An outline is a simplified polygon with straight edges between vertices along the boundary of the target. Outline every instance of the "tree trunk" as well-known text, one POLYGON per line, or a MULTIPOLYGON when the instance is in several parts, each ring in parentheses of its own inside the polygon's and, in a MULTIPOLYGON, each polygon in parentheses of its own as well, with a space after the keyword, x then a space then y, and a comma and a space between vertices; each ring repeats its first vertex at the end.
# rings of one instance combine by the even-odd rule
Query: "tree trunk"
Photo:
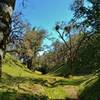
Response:
POLYGON ((11 25, 11 19, 12 13, 14 9, 15 3, 16 0, 0 0, 0 78, 2 75, 2 61, 4 54, 3 52, 6 50, 6 44, 10 34, 10 30, 11 26, 10 23, 11 25))
POLYGON ((2 57, 0 55, 0 78, 2 74, 2 57))

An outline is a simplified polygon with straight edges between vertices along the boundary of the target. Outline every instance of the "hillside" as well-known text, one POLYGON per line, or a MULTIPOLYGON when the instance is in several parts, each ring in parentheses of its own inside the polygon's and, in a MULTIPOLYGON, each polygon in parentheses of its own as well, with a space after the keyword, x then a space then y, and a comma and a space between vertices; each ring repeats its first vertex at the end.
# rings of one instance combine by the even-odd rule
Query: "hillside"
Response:
POLYGON ((98 75, 93 76, 95 77, 87 76, 74 76, 68 79, 66 78, 54 76, 50 74, 46 75, 41 75, 41 73, 36 71, 37 72, 33 72, 29 70, 23 65, 18 61, 14 59, 11 55, 7 54, 6 58, 3 63, 3 76, 1 80, 0 81, 0 100, 59 100, 79 100, 79 94, 81 99, 82 100, 100 100, 99 91, 100 85, 99 87, 100 82, 98 78, 98 75), (94 95, 95 98, 92 98, 94 95), (92 91, 92 92, 90 92, 88 91, 92 91), (96 92, 94 92, 94 91, 98 91, 96 92), (93 93, 93 95, 92 97, 92 93, 93 93), (88 96, 85 96, 86 95, 88 96))

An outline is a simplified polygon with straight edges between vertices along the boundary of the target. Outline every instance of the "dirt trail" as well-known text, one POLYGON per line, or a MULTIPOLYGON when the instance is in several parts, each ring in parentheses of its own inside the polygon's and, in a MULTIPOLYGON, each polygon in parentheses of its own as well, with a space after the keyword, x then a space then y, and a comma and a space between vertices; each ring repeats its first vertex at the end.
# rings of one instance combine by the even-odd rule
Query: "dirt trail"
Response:
POLYGON ((65 86, 64 89, 68 94, 68 98, 65 100, 79 100, 78 91, 76 86, 65 86))

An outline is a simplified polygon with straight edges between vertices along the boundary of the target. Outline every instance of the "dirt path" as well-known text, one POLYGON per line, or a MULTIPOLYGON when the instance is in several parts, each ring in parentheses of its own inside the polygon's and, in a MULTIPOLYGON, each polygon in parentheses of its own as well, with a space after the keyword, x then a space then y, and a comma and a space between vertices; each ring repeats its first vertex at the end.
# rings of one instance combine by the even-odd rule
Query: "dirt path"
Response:
POLYGON ((68 93, 68 98, 65 100, 79 100, 78 91, 76 86, 64 86, 64 90, 68 93))

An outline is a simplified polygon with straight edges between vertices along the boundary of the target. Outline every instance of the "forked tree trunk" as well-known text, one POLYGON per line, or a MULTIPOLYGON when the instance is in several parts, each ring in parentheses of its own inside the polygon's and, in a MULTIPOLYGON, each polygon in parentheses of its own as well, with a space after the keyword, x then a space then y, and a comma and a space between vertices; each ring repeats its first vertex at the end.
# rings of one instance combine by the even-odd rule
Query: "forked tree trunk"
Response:
POLYGON ((6 50, 6 43, 9 37, 10 33, 10 29, 11 19, 12 13, 14 9, 15 3, 16 0, 0 0, 0 78, 2 75, 2 62, 5 50, 6 50))

